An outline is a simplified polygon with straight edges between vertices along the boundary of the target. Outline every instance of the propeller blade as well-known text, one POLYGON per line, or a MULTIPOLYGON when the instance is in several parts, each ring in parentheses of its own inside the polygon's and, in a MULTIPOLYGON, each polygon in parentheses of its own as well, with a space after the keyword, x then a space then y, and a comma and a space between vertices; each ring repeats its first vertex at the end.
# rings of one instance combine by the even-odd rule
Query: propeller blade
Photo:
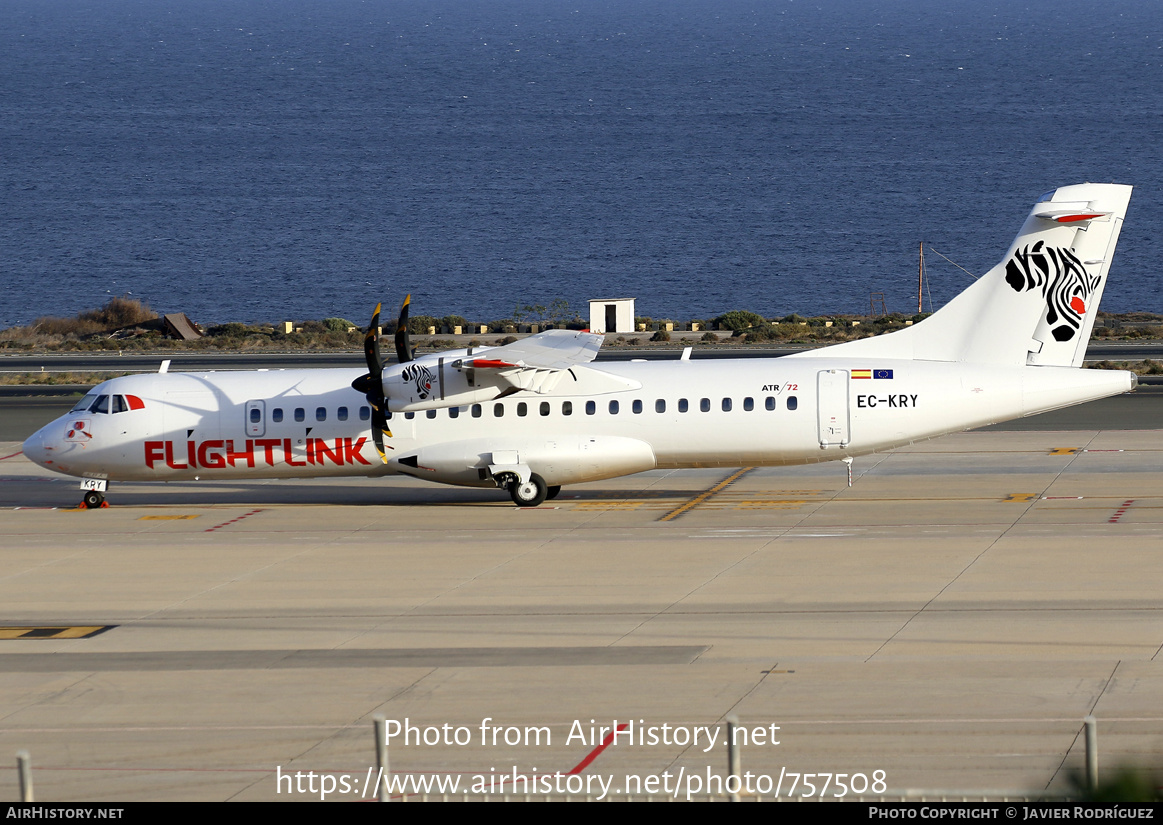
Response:
POLYGON ((385 445, 384 436, 392 437, 385 415, 381 409, 373 406, 372 411, 372 434, 373 442, 383 463, 387 463, 385 449, 395 449, 389 445, 385 445))
POLYGON ((364 343, 365 357, 370 376, 377 379, 381 376, 384 363, 380 349, 379 342, 380 335, 379 328, 379 319, 382 305, 378 302, 370 324, 365 335, 364 343))
POLYGON ((395 347, 399 363, 406 363, 413 360, 408 327, 410 300, 410 293, 406 297, 401 309, 397 324, 395 335, 395 347))

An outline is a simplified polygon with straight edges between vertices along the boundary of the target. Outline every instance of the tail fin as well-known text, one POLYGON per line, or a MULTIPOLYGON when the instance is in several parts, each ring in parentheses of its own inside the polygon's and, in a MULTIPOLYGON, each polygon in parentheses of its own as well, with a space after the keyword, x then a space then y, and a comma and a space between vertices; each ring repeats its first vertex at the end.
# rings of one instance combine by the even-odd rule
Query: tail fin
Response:
POLYGON ((1081 366, 1133 187, 1113 184, 1082 184, 1060 188, 1039 198, 1003 261, 933 315, 914 327, 891 334, 842 344, 802 355, 871 357, 1007 365, 1081 366))

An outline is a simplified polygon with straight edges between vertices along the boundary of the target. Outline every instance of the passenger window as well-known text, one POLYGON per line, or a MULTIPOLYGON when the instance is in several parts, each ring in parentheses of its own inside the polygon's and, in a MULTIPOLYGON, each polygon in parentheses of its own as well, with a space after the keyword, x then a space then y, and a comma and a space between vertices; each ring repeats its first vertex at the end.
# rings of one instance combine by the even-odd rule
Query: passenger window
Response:
MULTIPOLYGON (((359 417, 361 421, 366 421, 370 420, 370 407, 366 406, 361 406, 359 410, 359 417)), ((281 410, 280 412, 280 419, 281 417, 281 410)))
POLYGON ((315 412, 315 416, 317 421, 321 422, 325 421, 327 416, 327 412, 325 407, 318 407, 315 412))
POLYGON ((426 410, 426 417, 429 419, 435 419, 438 412, 434 409, 426 410))
POLYGON ((517 415, 520 417, 526 417, 528 409, 526 402, 520 402, 517 406, 517 415))
POLYGON ((710 408, 710 401, 706 398, 702 398, 700 401, 700 410, 703 412, 709 412, 710 408))
POLYGON ((564 401, 562 405, 562 415, 568 416, 572 414, 572 402, 568 401, 564 401))
POLYGON ((609 413, 613 415, 618 414, 619 410, 619 402, 615 400, 611 400, 609 403, 609 413))
POLYGON ((348 418, 348 408, 345 406, 340 406, 337 410, 337 419, 341 421, 346 421, 348 418))
POLYGON ((744 411, 753 411, 754 407, 754 400, 750 397, 746 397, 744 400, 744 411))
POLYGON ((305 412, 304 408, 296 408, 294 411, 294 420, 297 422, 305 422, 305 412))
POLYGON ((478 404, 474 404, 471 408, 471 416, 474 418, 480 418, 482 415, 482 405, 478 404))
POLYGON ((592 400, 586 402, 585 410, 587 415, 594 415, 596 412, 596 403, 592 400))
POLYGON ((459 417, 460 410, 459 407, 451 407, 447 409, 450 419, 455 419, 459 417))
POLYGON ((655 403, 655 409, 656 413, 665 413, 666 409, 666 402, 662 399, 658 399, 655 403))
POLYGON ((283 421, 284 415, 282 408, 274 408, 272 411, 272 418, 273 422, 277 423, 281 423, 283 421))
POLYGON ((722 401, 721 407, 724 412, 730 412, 732 408, 732 400, 728 397, 724 397, 722 401))
POLYGON ((774 397, 768 396, 765 400, 765 406, 766 410, 770 411, 774 411, 776 408, 776 401, 774 397))
POLYGON ((504 405, 500 403, 496 403, 494 406, 494 416, 499 418, 504 416, 504 405))
POLYGON ((678 411, 681 413, 686 413, 688 410, 688 402, 686 398, 681 398, 678 402, 678 411))
POLYGON ((787 400, 787 410, 796 410, 798 407, 798 400, 796 396, 789 396, 787 400))
POLYGON ((548 416, 550 413, 550 403, 546 401, 542 401, 539 406, 540 415, 544 416, 548 416))
POLYGON ((405 415, 405 419, 408 420, 412 420, 416 417, 414 412, 406 412, 405 415))
POLYGON ((256 424, 261 421, 261 414, 260 410, 256 408, 252 408, 249 412, 250 422, 256 424))
POLYGON ((632 404, 632 409, 634 414, 640 414, 643 409, 642 401, 638 399, 635 399, 632 404))

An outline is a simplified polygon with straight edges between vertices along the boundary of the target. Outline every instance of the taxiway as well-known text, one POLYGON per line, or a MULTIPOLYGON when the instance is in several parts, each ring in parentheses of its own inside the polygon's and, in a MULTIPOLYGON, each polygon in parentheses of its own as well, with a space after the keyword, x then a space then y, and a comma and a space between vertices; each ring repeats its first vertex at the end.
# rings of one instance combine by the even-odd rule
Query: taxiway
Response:
MULTIPOLYGON (((567 773, 595 751, 570 731, 624 722, 675 729, 717 725, 730 713, 747 726, 779 726, 779 743, 745 747, 742 766, 758 775, 883 773, 890 795, 913 790, 1024 794, 1063 789, 1082 764, 1082 719, 1097 716, 1102 767, 1163 765, 1163 563, 1163 430, 1135 429, 1109 415, 1101 427, 964 433, 856 461, 851 489, 842 463, 776 470, 656 472, 569 488, 543 508, 517 509, 500 493, 432 486, 409 479, 113 485, 107 511, 76 511, 76 480, 47 473, 21 457, 18 443, 0 443, 0 637, 0 799, 16 799, 12 753, 30 750, 38 801, 267 800, 319 797, 278 784, 287 772, 365 778, 373 759, 371 720, 376 713, 415 726, 465 728, 473 732, 467 745, 392 745, 392 770, 422 778, 567 773), (540 743, 482 744, 481 724, 550 731, 540 743)), ((602 750, 581 773, 608 776, 619 791, 631 777, 725 773, 726 751, 692 745, 622 743, 602 750)))

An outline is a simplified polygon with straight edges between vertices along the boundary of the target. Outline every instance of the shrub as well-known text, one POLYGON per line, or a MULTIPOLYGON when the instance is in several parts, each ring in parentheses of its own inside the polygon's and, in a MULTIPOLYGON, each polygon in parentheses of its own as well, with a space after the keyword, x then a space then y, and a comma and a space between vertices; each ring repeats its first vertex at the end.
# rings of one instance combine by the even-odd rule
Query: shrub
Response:
POLYGON ((140 325, 158 318, 157 313, 153 312, 147 305, 136 299, 131 299, 127 296, 111 298, 102 308, 86 311, 78 314, 78 319, 93 322, 101 326, 103 330, 111 330, 140 325))
POLYGON ((410 334, 417 335, 428 334, 428 327, 435 327, 439 333, 442 324, 442 320, 428 315, 417 315, 409 317, 408 327, 410 334))
POLYGON ((241 338, 245 337, 253 332, 253 329, 244 324, 236 322, 229 322, 229 323, 213 326, 207 330, 207 335, 212 337, 233 338, 241 338))
POLYGON ((752 327, 766 324, 766 319, 755 313, 739 310, 734 310, 717 317, 713 320, 720 329, 727 329, 736 332, 744 331, 752 327))
MULTIPOLYGON (((744 338, 747 343, 765 342, 779 339, 781 337, 773 326, 765 323, 765 324, 756 326, 746 331, 744 338)), ((740 333, 736 331, 735 335, 738 336, 740 333)))

